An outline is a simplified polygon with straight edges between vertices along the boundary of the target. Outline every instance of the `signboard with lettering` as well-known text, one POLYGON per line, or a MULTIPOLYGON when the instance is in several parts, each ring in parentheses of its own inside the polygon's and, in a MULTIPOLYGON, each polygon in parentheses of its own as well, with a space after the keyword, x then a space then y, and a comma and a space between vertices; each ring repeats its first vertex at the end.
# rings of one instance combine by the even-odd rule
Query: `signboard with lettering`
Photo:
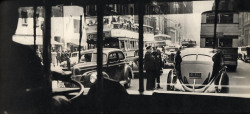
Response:
MULTIPOLYGON (((97 34, 96 33, 94 34, 87 34, 87 38, 88 40, 92 40, 96 41, 97 39, 97 34)), ((104 32, 103 35, 103 39, 107 37, 111 37, 111 33, 109 32, 104 32)))

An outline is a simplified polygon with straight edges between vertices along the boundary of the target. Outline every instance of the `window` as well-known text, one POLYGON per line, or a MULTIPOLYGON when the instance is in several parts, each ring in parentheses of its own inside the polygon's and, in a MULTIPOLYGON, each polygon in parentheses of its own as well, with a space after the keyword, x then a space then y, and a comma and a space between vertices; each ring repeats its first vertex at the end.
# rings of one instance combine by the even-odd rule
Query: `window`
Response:
POLYGON ((79 32, 80 27, 79 29, 80 25, 80 20, 74 19, 74 33, 79 33, 80 31, 79 32))
POLYGON ((183 61, 196 61, 197 55, 195 54, 193 55, 187 55, 182 58, 183 61))
POLYGON ((222 38, 220 39, 219 40, 219 47, 232 47, 232 38, 222 38))
POLYGON ((220 17, 220 23, 225 23, 223 24, 229 23, 233 23, 233 14, 221 14, 220 17))
MULTIPOLYGON (((180 46, 183 40, 188 39, 195 40, 200 45, 200 39, 205 47, 211 48, 215 45, 222 47, 232 48, 233 43, 237 42, 237 38, 232 38, 231 34, 237 33, 237 31, 230 32, 229 29, 233 28, 228 24, 234 22, 233 14, 225 13, 218 14, 218 27, 227 25, 227 29, 217 29, 217 31, 223 30, 227 32, 224 37, 216 38, 216 42, 214 43, 213 35, 214 14, 209 14, 202 18, 207 20, 209 30, 205 31, 201 26, 207 24, 205 23, 200 24, 200 17, 203 12, 212 10, 214 1, 193 1, 190 9, 196 13, 183 14, 179 14, 187 5, 185 1, 177 3, 170 1, 165 1, 161 4, 159 0, 154 4, 147 4, 146 10, 149 14, 144 14, 144 22, 148 26, 140 25, 145 33, 138 33, 138 21, 134 21, 138 18, 137 6, 128 7, 128 4, 112 4, 110 8, 115 8, 117 5, 117 10, 109 12, 106 8, 104 12, 103 29, 104 33, 108 32, 111 34, 106 38, 107 34, 100 38, 97 38, 100 28, 94 27, 91 25, 96 25, 97 19, 100 15, 96 15, 96 5, 80 4, 82 5, 76 6, 82 8, 81 10, 71 9, 67 10, 66 6, 81 3, 81 0, 75 3, 73 0, 71 4, 65 4, 62 9, 64 13, 64 15, 77 13, 83 10, 86 5, 86 14, 80 14, 84 16, 82 23, 88 26, 82 30, 84 30, 81 44, 82 48, 88 46, 88 50, 81 56, 80 63, 76 62, 74 65, 68 66, 71 67, 81 66, 75 71, 83 69, 82 66, 87 67, 94 64, 96 67, 97 57, 103 56, 103 63, 108 62, 113 64, 109 66, 115 66, 119 60, 123 60, 128 58, 127 54, 131 53, 137 56, 135 59, 131 60, 128 67, 131 67, 133 73, 135 74, 137 69, 143 70, 143 68, 138 68, 138 52, 146 49, 133 50, 139 48, 138 41, 142 38, 137 36, 142 36, 144 41, 139 44, 151 45, 160 47, 158 49, 163 46, 172 46, 170 45, 180 46), (101 55, 94 50, 99 46, 103 47, 103 52, 106 52, 107 47, 118 51, 116 52, 101 55), (158 33, 161 34, 170 36, 168 42, 164 39, 159 39, 159 42, 155 42, 154 38, 158 33), (159 13, 165 11, 160 8, 164 8, 166 12, 174 12, 178 14, 163 14, 159 13), (131 25, 135 32, 129 31, 130 27, 125 23, 129 23, 131 20, 131 25), (96 40, 104 40, 102 44, 97 45, 96 40), (119 49, 126 49, 126 56, 119 49), (153 10, 159 14, 150 14, 153 10), (114 35, 117 31, 121 33, 117 35, 114 35), (200 31, 204 30, 205 36, 200 31), (133 12, 133 14, 127 15, 129 12, 133 12), (163 17, 168 21, 162 21, 163 17), (89 49, 94 48, 93 51, 89 49), (90 18, 96 18, 94 19, 88 19, 90 18), (116 24, 118 23, 124 23, 122 24, 116 24), (107 40, 109 39, 115 39, 113 40, 107 40)), ((57 18, 63 22, 56 21, 52 22, 51 27, 46 26, 46 30, 51 30, 51 33, 42 35, 43 31, 37 31, 37 45, 41 46, 41 41, 46 41, 46 38, 41 40, 38 37, 47 35, 52 37, 51 43, 44 47, 52 47, 52 49, 61 49, 66 57, 62 57, 61 66, 57 65, 56 67, 63 67, 64 63, 68 64, 68 60, 73 61, 74 58, 68 58, 67 53, 73 53, 71 57, 77 57, 77 54, 73 52, 68 52, 71 48, 78 49, 79 45, 79 34, 80 23, 77 17, 70 20, 71 16, 65 16, 63 17, 57 18), (54 42, 52 38, 56 36, 60 36, 62 43, 54 42), (54 26, 63 24, 62 27, 54 26)), ((178 75, 179 72, 169 72, 175 69, 174 68, 163 69, 163 73, 161 77, 161 85, 164 89, 157 91, 158 92, 173 91, 179 89, 177 88, 172 90, 168 89, 167 76, 171 74, 178 75)), ((192 61, 211 61, 211 57, 202 55, 193 54, 185 56, 181 59, 185 62, 193 64, 192 61)), ((242 69, 238 69, 237 73, 228 72, 230 82, 236 80, 247 79, 245 74, 249 74, 244 70, 242 77, 236 77, 236 76, 240 74, 242 69)), ((139 79, 141 83, 142 72, 139 73, 140 79, 135 78, 131 80, 133 85, 126 90, 128 91, 132 90, 138 92, 139 85, 144 85, 139 83, 139 79)), ((194 89, 201 84, 204 84, 197 80, 192 80, 188 83, 194 87, 190 89, 192 92, 185 91, 185 93, 198 95, 204 93, 196 93, 194 89)), ((28 23, 28 13, 24 9, 22 12, 22 23, 28 23)), ((237 89, 241 87, 241 85, 234 85, 234 87, 230 88, 230 92, 238 93, 237 89)), ((201 76, 201 73, 197 74, 195 70, 200 68, 198 67, 190 67, 193 71, 194 75, 201 76)), ((108 65, 97 64, 97 66, 103 66, 103 71, 97 71, 98 73, 105 71, 108 65)), ((242 30, 248 30, 245 33, 245 40, 249 34, 249 29, 242 27, 242 30)), ((169 49, 169 50, 173 56, 178 49, 169 49)), ((118 74, 122 75, 123 72, 119 73, 107 74, 111 77, 118 74)), ((83 75, 86 71, 79 71, 77 75, 83 75)), ((188 69, 182 69, 182 73, 189 72, 188 69)), ((144 86, 142 86, 146 92, 153 93, 156 91, 147 91, 144 86)), ((164 61, 164 65, 168 65, 173 63, 164 61)), ((247 81, 243 86, 249 89, 247 81)), ((60 1, 55 1, 53 5, 62 2, 60 1)), ((207 75, 202 74, 202 78, 205 79, 207 75)), ((241 66, 243 62, 238 62, 237 65, 241 66)), ((23 33, 29 35, 33 32, 31 28, 31 33, 23 33)), ((143 57, 139 57, 141 64, 143 57)), ((250 91, 244 89, 242 93, 250 91)), ((51 57, 53 62, 56 63, 54 58, 51 57)), ((50 55, 55 56, 54 51, 50 55)), ((219 94, 222 96, 229 93, 219 94)), ((196 44, 195 42, 190 42, 190 44, 196 44)), ((226 63, 234 64, 232 61, 226 63)), ((236 81, 234 84, 241 84, 236 81)), ((208 74, 209 79, 212 74, 208 74)), ((178 95, 183 92, 178 91, 178 95)), ((229 84, 225 87, 231 87, 229 84)), ((218 95, 212 93, 209 95, 218 95)), ((129 0, 129 2, 133 2, 133 0, 129 0)), ((33 47, 32 43, 29 47, 33 47)), ((181 53, 182 57, 185 53, 181 53)), ((184 82, 186 78, 182 78, 184 82)), ((121 82, 125 80, 117 80, 121 82)), ((173 86, 175 87, 183 87, 181 86, 173 86)), ((193 49, 194 53, 197 51, 193 49)), ((154 68, 153 64, 150 65, 154 68)), ((146 82, 143 78, 142 81, 146 82)), ((184 50, 189 47, 185 47, 184 50)), ((203 82, 208 80, 202 80, 203 82)), ((178 78, 177 76, 173 78, 178 78)), ((20 31, 24 32, 25 30, 20 31)))
POLYGON ((112 53, 110 54, 109 55, 109 59, 108 57, 109 62, 114 62, 118 61, 117 53, 112 53))
POLYGON ((206 38, 205 41, 205 47, 213 47, 213 38, 206 38))
POLYGON ((198 55, 197 61, 212 61, 212 58, 210 56, 202 55, 198 55))
POLYGON ((123 53, 122 52, 118 52, 119 61, 120 60, 126 59, 125 58, 125 57, 123 53))

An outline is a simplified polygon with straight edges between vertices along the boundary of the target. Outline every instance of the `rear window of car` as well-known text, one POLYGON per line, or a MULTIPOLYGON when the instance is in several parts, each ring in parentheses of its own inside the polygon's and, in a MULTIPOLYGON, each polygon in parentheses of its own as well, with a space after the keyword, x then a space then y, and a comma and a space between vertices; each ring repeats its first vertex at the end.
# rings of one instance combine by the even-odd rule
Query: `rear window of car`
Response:
POLYGON ((196 54, 192 55, 187 55, 182 58, 183 61, 196 61, 196 54))
POLYGON ((212 58, 210 56, 204 55, 198 55, 197 60, 198 61, 212 61, 212 58))
POLYGON ((73 53, 72 56, 73 57, 77 57, 77 53, 73 53))

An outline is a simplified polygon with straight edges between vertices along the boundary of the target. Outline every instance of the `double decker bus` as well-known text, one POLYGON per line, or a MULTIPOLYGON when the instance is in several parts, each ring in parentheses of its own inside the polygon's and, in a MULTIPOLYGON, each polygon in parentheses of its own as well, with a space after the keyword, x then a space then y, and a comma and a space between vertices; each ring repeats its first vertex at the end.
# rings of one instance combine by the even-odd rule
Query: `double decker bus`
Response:
MULTIPOLYGON (((108 24, 105 24, 104 22, 103 33, 103 40, 104 44, 103 47, 108 48, 117 48, 122 50, 128 57, 130 56, 134 56, 134 52, 137 50, 138 50, 139 41, 138 36, 139 38, 138 29, 139 24, 135 24, 127 23, 127 24, 119 22, 112 22, 108 24)), ((87 33, 87 39, 88 49, 91 49, 96 48, 97 34, 97 26, 95 25, 89 25, 86 31, 87 33)), ((154 41, 153 40, 154 37, 153 32, 153 27, 145 25, 143 25, 144 34, 144 44, 145 46, 150 45, 154 45, 154 41)))
POLYGON ((162 48, 168 46, 172 44, 171 41, 171 36, 164 34, 157 34, 159 35, 155 35, 154 38, 155 42, 155 46, 160 47, 158 48, 162 48))
POLYGON ((238 27, 239 25, 238 12, 228 11, 218 11, 217 20, 216 40, 214 42, 214 30, 215 12, 213 11, 207 11, 202 13, 201 26, 200 43, 200 47, 211 48, 216 48, 222 51, 223 53, 224 65, 227 65, 231 70, 235 71, 237 69, 238 43, 238 27))

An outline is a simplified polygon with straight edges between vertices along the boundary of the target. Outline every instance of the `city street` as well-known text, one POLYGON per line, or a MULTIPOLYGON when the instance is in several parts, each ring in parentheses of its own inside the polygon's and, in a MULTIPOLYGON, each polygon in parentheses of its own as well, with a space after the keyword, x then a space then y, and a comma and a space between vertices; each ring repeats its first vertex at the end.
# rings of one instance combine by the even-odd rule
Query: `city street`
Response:
MULTIPOLYGON (((250 94, 250 78, 249 73, 250 73, 249 69, 250 67, 250 63, 246 63, 240 60, 238 60, 238 67, 236 71, 237 72, 228 71, 229 79, 229 93, 238 94, 250 94)), ((159 89, 158 91, 168 91, 166 90, 167 80, 167 75, 170 69, 164 69, 163 74, 161 77, 161 87, 163 87, 163 89, 159 89)), ((132 80, 131 87, 127 90, 137 90, 138 92, 139 86, 139 79, 137 78, 132 80)), ((144 79, 144 90, 146 87, 146 79, 144 79)))

